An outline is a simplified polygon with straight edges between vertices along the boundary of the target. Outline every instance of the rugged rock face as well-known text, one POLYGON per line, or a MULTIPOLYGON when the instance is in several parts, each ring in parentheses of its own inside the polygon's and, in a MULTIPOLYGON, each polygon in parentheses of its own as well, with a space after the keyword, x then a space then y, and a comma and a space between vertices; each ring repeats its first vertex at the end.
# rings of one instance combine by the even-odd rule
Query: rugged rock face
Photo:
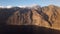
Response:
POLYGON ((60 7, 54 6, 55 5, 50 5, 49 6, 41 7, 39 6, 35 6, 31 8, 26 7, 26 8, 13 7, 8 9, 9 8, 0 8, 0 25, 34 25, 46 27, 50 28, 59 29, 60 29, 59 24, 60 26, 60 14, 59 10, 60 12, 60 7))

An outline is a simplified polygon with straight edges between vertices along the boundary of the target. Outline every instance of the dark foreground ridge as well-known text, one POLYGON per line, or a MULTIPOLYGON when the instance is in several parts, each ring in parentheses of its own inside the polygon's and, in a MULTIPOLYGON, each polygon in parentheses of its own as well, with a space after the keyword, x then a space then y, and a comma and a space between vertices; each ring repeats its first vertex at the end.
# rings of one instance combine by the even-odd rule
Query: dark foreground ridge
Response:
POLYGON ((59 30, 49 29, 51 28, 42 27, 34 25, 19 25, 21 26, 15 25, 8 25, 10 26, 5 26, 1 28, 0 29, 0 34, 2 33, 3 34, 24 34, 22 33, 27 34, 60 34, 60 31, 59 30))

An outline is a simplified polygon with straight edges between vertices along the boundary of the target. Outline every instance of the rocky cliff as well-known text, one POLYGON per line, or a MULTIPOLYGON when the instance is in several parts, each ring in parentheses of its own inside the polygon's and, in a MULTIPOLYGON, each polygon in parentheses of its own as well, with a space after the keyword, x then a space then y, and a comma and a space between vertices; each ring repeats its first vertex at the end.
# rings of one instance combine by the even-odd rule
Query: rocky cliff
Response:
POLYGON ((0 25, 35 25, 45 27, 56 29, 59 29, 60 31, 60 7, 59 7, 52 5, 48 5, 50 6, 40 7, 40 6, 26 7, 27 8, 14 7, 7 9, 9 8, 0 8, 0 25))

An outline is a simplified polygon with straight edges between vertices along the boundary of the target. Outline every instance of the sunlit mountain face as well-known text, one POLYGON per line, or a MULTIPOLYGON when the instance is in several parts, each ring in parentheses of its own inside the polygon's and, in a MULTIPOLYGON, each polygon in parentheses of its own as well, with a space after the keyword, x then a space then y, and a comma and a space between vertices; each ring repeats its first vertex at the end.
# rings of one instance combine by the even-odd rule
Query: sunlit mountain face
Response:
MULTIPOLYGON (((38 5, 35 5, 31 6, 26 6, 28 7, 24 6, 23 7, 21 6, 17 7, 7 6, 9 7, 4 7, 0 6, 0 27, 1 25, 3 29, 1 30, 3 30, 5 26, 7 31, 10 27, 11 28, 14 30, 14 28, 16 29, 20 28, 20 26, 23 25, 25 26, 21 28, 23 30, 26 26, 31 25, 30 27, 26 27, 29 29, 26 29, 30 31, 31 29, 31 31, 34 30, 34 27, 38 28, 39 30, 42 26, 44 28, 42 29, 45 33, 44 27, 58 30, 60 30, 60 14, 59 10, 60 12, 60 7, 53 5, 52 5, 41 7, 38 5), (32 25, 36 25, 33 27, 32 26, 32 25), (16 26, 17 27, 15 27, 15 26, 16 26), (36 26, 37 26, 38 27, 36 27, 36 26)), ((51 31, 49 29, 48 30, 51 31)), ((17 31, 19 30, 15 30, 17 31)), ((11 31, 12 31, 12 30, 11 29, 11 31)), ((41 31, 41 30, 40 29, 40 31, 41 31)), ((49 31, 47 31, 47 32, 48 32, 49 31)))

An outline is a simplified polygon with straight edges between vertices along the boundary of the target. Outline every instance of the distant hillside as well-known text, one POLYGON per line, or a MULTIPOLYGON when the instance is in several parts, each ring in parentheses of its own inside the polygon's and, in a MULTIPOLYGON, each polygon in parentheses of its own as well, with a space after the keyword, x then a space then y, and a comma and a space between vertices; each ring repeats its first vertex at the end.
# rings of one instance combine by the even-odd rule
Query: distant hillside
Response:
POLYGON ((18 7, 4 8, 0 8, 0 25, 34 25, 46 27, 55 29, 59 29, 60 31, 60 7, 52 5, 47 6, 43 7, 41 7, 38 5, 32 7, 28 7, 22 8, 18 7))

